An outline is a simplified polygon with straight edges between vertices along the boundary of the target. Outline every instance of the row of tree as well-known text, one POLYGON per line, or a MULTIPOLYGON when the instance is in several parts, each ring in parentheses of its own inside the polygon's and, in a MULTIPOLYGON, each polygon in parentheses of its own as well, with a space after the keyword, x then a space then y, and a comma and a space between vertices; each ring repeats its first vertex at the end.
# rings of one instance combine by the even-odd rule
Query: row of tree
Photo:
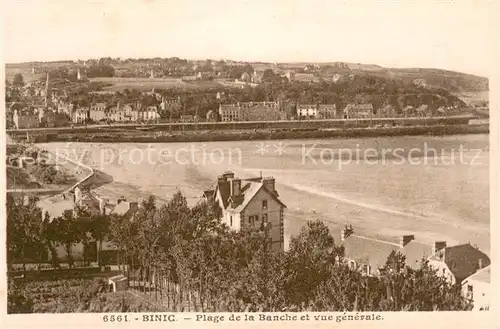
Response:
POLYGON ((65 211, 62 216, 51 218, 48 213, 44 214, 38 205, 38 198, 34 197, 24 198, 15 198, 11 195, 7 195, 7 264, 9 270, 14 270, 14 264, 22 264, 23 271, 27 271, 26 264, 35 264, 39 270, 47 261, 49 251, 52 266, 59 269, 61 260, 57 250, 58 246, 63 246, 67 255, 66 260, 71 268, 74 264, 73 248, 76 243, 82 243, 84 247, 83 257, 84 263, 97 258, 98 262, 99 252, 92 249, 92 245, 103 240, 109 227, 110 218, 103 216, 92 216, 82 209, 70 210, 65 211))
MULTIPOLYGON (((392 253, 378 278, 365 276, 360 271, 348 267, 344 259, 344 247, 336 244, 328 228, 320 221, 310 221, 291 241, 289 251, 277 251, 272 249, 265 232, 253 234, 244 228, 241 232, 231 231, 220 222, 221 212, 217 204, 212 202, 201 202, 190 209, 185 198, 178 192, 166 204, 159 206, 153 197, 144 201, 132 220, 125 217, 89 216, 82 212, 74 216, 67 212, 63 217, 53 219, 43 218, 33 199, 25 204, 8 199, 8 220, 7 237, 9 256, 16 252, 24 256, 27 245, 53 248, 54 243, 61 243, 71 255, 71 245, 77 241, 87 244, 91 241, 111 241, 120 252, 121 263, 126 265, 127 272, 146 271, 148 284, 154 287, 175 286, 177 301, 196 299, 198 309, 206 311, 400 311, 466 310, 471 307, 462 296, 459 287, 450 285, 423 261, 419 270, 413 270, 405 265, 404 255, 392 253)), ((7 259, 12 263, 12 255, 7 259)))

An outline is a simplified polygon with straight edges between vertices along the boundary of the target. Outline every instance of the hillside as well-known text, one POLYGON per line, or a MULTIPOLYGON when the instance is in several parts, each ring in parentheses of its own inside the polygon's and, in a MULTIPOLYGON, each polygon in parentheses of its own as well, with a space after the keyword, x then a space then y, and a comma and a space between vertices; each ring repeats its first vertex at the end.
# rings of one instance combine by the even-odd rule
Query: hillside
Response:
MULTIPOLYGON (((315 71, 309 73, 315 73, 321 75, 328 75, 339 73, 343 75, 350 74, 356 74, 371 75, 391 79, 401 80, 405 82, 412 82, 419 79, 419 83, 424 83, 427 88, 442 88, 454 93, 481 92, 490 90, 487 78, 464 73, 440 69, 424 68, 386 68, 378 65, 357 63, 339 62, 316 63, 312 62, 276 63, 262 62, 252 62, 251 64, 256 70, 275 69, 282 71, 293 69, 297 71, 303 70, 306 66, 311 66, 315 67, 315 71)), ((10 80, 17 73, 22 73, 26 82, 30 82, 35 79, 40 78, 44 69, 58 67, 67 67, 69 68, 77 64, 59 63, 56 62, 52 63, 37 63, 37 71, 34 75, 31 70, 33 65, 29 63, 13 64, 6 64, 6 78, 10 80)), ((152 81, 148 79, 147 83, 130 79, 110 78, 116 86, 113 87, 109 90, 119 89, 123 89, 124 85, 129 88, 148 88, 152 85, 152 81)), ((174 78, 170 79, 157 79, 154 87, 170 87, 181 84, 186 88, 200 88, 200 86, 182 83, 179 79, 174 78)), ((136 66, 140 64, 118 62, 110 64, 116 68, 126 66, 136 66)), ((148 65, 148 60, 144 58, 142 65, 148 65)), ((232 62, 240 65, 244 63, 236 62, 232 62)))
MULTIPOLYGON (((357 74, 361 73, 391 79, 400 79, 406 82, 413 82, 414 80, 421 79, 425 80, 427 88, 442 88, 452 92, 475 92, 488 91, 489 89, 487 78, 464 73, 446 70, 427 68, 385 68, 379 65, 355 63, 336 62, 320 63, 314 63, 296 62, 294 63, 284 63, 276 64, 283 69, 301 69, 309 65, 314 65, 319 68, 320 72, 331 74, 337 73, 344 74, 348 73, 357 74)), ((270 68, 272 63, 268 63, 270 68)), ((258 65, 262 67, 262 63, 258 65)))
POLYGON ((489 90, 488 79, 483 77, 457 72, 437 69, 415 68, 409 68, 407 69, 388 69, 385 71, 389 77, 398 78, 409 81, 412 81, 416 79, 424 79, 427 83, 428 87, 442 88, 452 92, 472 92, 485 91, 489 90))

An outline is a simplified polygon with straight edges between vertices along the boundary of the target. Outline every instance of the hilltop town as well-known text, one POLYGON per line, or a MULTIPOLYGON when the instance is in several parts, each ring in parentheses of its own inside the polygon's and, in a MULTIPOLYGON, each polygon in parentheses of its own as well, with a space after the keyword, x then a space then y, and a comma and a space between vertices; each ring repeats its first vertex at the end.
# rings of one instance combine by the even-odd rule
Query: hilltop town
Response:
POLYGON ((487 112, 487 102, 466 103, 452 92, 457 90, 474 91, 487 90, 487 83, 481 78, 430 70, 412 71, 396 71, 387 69, 365 70, 344 63, 318 64, 291 64, 239 63, 227 60, 188 61, 176 58, 158 59, 120 60, 107 58, 97 60, 49 63, 28 63, 12 67, 6 89, 7 129, 20 129, 118 123, 221 122, 304 120, 359 119, 452 116, 467 113, 487 112), (457 82, 447 89, 443 88, 450 79, 457 82))

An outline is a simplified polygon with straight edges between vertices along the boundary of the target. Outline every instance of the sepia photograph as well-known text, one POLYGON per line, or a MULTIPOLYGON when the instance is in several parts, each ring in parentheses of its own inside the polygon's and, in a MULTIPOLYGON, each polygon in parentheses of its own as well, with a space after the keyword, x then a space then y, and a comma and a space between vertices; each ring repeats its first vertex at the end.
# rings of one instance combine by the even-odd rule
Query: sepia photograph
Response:
POLYGON ((494 11, 500 9, 499 2, 473 1, 359 1, 133 1, 18 1, 4 1, 3 83, 4 186, 2 209, 5 254, 4 261, 6 317, 22 314, 93 314, 100 324, 176 322, 188 325, 228 322, 305 322, 373 324, 388 318, 385 312, 404 313, 452 311, 488 318, 497 297, 490 277, 496 262, 496 241, 492 240, 492 182, 490 144, 490 84, 492 75, 494 11))

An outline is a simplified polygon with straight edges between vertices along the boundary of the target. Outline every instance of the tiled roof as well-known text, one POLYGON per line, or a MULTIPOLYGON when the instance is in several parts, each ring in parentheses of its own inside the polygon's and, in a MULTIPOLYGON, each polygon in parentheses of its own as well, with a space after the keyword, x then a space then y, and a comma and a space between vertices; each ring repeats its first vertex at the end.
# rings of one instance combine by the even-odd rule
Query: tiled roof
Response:
POLYGON ((318 106, 315 104, 297 104, 297 108, 315 108, 318 106))
POLYGON ((468 243, 444 248, 442 251, 432 256, 432 260, 444 261, 456 279, 460 281, 466 278, 476 272, 479 266, 479 259, 482 259, 482 266, 485 267, 490 265, 490 260, 488 256, 475 247, 468 243))
POLYGON ((334 104, 320 104, 318 105, 319 109, 328 109, 334 107, 332 108, 336 108, 336 105, 334 104))

